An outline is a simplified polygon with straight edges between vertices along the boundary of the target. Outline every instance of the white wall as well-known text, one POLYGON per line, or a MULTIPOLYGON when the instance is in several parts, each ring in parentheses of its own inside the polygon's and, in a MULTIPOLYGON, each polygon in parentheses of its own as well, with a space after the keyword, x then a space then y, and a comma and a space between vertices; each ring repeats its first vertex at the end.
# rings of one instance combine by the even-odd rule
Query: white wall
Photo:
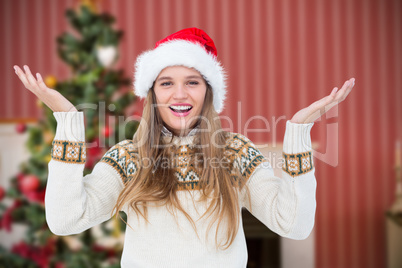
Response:
MULTIPOLYGON (((7 190, 11 177, 17 174, 19 170, 19 164, 28 159, 29 155, 27 150, 25 147, 25 142, 28 136, 27 133, 20 134, 15 131, 15 124, 0 124, 0 185, 7 190)), ((0 230, 0 244, 8 248, 9 248, 15 243, 21 240, 24 236, 24 226, 18 225, 13 225, 11 234, 3 230, 0 230)), ((5 199, 7 200, 3 200, 7 205, 11 205, 11 200, 5 199)))

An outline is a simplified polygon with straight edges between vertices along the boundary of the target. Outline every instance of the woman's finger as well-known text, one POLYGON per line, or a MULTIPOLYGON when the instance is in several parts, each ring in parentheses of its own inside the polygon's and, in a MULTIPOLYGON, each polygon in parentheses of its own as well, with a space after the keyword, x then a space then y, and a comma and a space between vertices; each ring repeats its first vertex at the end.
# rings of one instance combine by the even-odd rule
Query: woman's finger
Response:
POLYGON ((42 89, 47 89, 47 87, 43 80, 43 79, 40 74, 41 73, 36 73, 36 75, 39 87, 42 89))
POLYGON ((354 86, 354 81, 352 81, 350 85, 346 91, 343 96, 343 99, 342 100, 346 99, 346 98, 352 90, 354 86))
POLYGON ((346 91, 346 90, 349 85, 350 84, 344 84, 342 87, 337 93, 335 97, 334 101, 340 102, 341 101, 343 96, 346 91))
POLYGON ((22 82, 26 88, 32 91, 30 87, 31 87, 29 81, 28 81, 26 76, 24 72, 17 66, 14 66, 15 71, 19 78, 22 82))
POLYGON ((32 86, 38 86, 37 82, 35 78, 32 74, 28 66, 26 65, 24 65, 24 70, 25 68, 27 78, 29 82, 32 86))
POLYGON ((355 84, 355 78, 353 78, 349 81, 351 81, 351 83, 347 91, 347 95, 350 93, 353 88, 355 84))
POLYGON ((343 90, 338 93, 336 97, 336 100, 340 102, 344 100, 351 91, 354 85, 354 83, 355 79, 353 78, 345 82, 346 86, 343 90))
POLYGON ((337 93, 338 89, 336 86, 331 92, 330 95, 331 97, 335 97, 336 93, 337 93))

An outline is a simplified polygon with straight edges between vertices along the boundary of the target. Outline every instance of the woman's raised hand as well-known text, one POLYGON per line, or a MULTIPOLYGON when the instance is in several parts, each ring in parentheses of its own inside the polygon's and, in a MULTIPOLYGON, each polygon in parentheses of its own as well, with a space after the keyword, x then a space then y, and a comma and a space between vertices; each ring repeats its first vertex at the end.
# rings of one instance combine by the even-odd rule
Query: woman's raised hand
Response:
POLYGON ((313 103, 309 106, 300 110, 294 115, 290 121, 293 123, 297 123, 301 124, 314 122, 333 107, 337 105, 341 102, 346 99, 347 96, 351 91, 355 83, 355 78, 350 78, 352 79, 347 80, 339 91, 336 86, 329 95, 313 103))
POLYGON ((36 72, 36 79, 32 74, 28 66, 24 65, 25 72, 20 68, 16 64, 14 67, 15 71, 19 78, 27 89, 33 93, 54 112, 72 112, 77 111, 73 104, 69 101, 57 91, 53 89, 48 88, 44 82, 40 74, 36 72))

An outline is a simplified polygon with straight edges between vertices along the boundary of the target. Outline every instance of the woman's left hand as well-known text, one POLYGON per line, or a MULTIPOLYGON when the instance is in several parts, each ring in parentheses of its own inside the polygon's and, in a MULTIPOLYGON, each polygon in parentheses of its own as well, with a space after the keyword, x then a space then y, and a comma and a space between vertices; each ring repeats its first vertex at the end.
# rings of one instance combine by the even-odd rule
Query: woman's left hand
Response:
POLYGON ((355 83, 355 78, 350 78, 352 79, 347 80, 339 91, 337 87, 332 90, 331 94, 313 103, 309 106, 299 111, 294 115, 290 121, 293 123, 303 124, 312 123, 318 119, 333 107, 337 105, 344 100, 345 100, 348 95, 351 91, 355 83))

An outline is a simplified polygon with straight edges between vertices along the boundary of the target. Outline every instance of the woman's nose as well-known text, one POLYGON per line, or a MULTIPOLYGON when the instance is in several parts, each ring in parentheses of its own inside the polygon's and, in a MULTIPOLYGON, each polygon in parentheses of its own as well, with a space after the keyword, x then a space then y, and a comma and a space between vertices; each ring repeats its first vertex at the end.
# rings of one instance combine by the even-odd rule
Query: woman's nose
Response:
POLYGON ((187 97, 187 92, 185 87, 186 86, 182 84, 178 84, 176 88, 175 87, 174 97, 178 99, 188 98, 187 97))

